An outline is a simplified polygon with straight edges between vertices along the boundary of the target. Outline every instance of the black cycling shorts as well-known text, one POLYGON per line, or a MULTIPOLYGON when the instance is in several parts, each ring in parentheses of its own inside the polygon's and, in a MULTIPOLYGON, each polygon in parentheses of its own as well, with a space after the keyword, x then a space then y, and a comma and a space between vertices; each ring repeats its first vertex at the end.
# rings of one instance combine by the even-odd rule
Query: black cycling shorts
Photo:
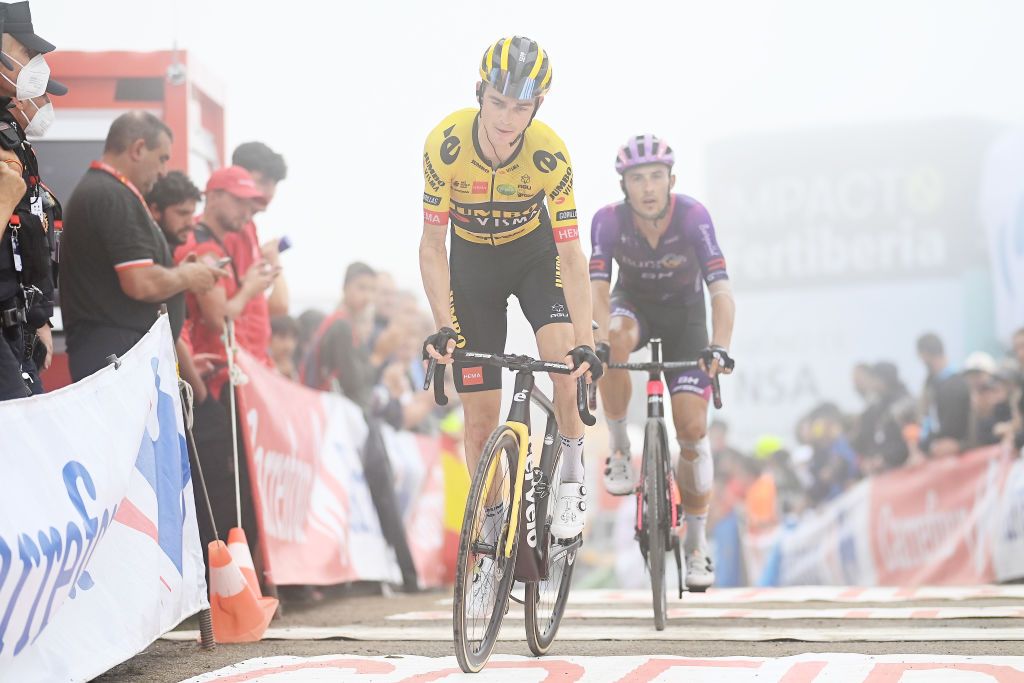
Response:
MULTIPOLYGON (((705 304, 703 298, 687 304, 661 304, 638 300, 630 295, 625 289, 617 286, 611 294, 611 317, 622 316, 636 321, 639 331, 639 339, 635 351, 643 347, 653 338, 660 338, 662 342, 662 360, 668 362, 692 361, 697 360, 702 350, 708 346, 709 340, 707 329, 705 304)), ((698 395, 708 401, 711 394, 711 380, 707 374, 699 369, 666 372, 665 377, 671 394, 686 393, 698 395)))
MULTIPOLYGON (((451 316, 458 336, 457 347, 465 350, 495 354, 504 352, 507 332, 506 310, 509 296, 516 295, 521 309, 535 331, 550 323, 570 323, 570 317, 563 293, 556 246, 549 231, 538 229, 534 233, 498 247, 482 244, 471 243, 452 235, 449 266, 451 289, 450 298, 451 316)), ((454 365, 455 386, 460 393, 499 389, 502 381, 501 368, 457 361, 454 365)))

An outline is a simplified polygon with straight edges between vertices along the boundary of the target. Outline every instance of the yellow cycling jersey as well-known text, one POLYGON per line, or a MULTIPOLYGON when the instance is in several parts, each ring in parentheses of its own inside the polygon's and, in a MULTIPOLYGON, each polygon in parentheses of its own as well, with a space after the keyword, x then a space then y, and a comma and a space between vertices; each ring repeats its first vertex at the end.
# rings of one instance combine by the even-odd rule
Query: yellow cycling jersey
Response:
POLYGON ((540 228, 552 230, 556 243, 578 239, 578 226, 573 191, 573 175, 570 158, 563 142, 551 128, 535 119, 527 128, 515 153, 501 166, 492 168, 485 160, 476 143, 477 109, 463 109, 448 116, 428 135, 423 156, 424 186, 424 223, 441 227, 451 224, 453 234, 467 241, 498 246, 529 234, 540 228))

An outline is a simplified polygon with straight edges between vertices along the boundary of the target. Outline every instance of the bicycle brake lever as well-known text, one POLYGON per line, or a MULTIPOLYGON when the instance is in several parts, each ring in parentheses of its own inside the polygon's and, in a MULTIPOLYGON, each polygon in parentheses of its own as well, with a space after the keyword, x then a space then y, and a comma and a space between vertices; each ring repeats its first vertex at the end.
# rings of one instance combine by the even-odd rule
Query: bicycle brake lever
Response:
POLYGON ((588 408, 588 394, 586 381, 584 377, 577 378, 577 407, 580 418, 586 426, 594 426, 597 420, 590 412, 588 408))

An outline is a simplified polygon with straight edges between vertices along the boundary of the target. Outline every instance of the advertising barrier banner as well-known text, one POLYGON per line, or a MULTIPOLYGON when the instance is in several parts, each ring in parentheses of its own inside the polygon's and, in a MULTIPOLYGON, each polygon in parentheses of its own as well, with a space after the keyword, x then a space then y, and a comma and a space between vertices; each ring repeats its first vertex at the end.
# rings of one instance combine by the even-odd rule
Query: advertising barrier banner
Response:
POLYGON ((237 388, 241 419, 261 537, 271 582, 280 585, 328 585, 359 580, 401 582, 401 577, 392 548, 385 541, 364 474, 360 451, 369 432, 361 411, 355 404, 340 395, 312 390, 283 377, 240 350, 236 363, 247 379, 237 388))
POLYGON ((162 316, 148 333, 115 367, 111 366, 71 386, 46 395, 0 403, 0 433, 4 433, 0 503, 0 681, 86 681, 134 655, 189 616, 207 606, 206 589, 170 326, 162 316))

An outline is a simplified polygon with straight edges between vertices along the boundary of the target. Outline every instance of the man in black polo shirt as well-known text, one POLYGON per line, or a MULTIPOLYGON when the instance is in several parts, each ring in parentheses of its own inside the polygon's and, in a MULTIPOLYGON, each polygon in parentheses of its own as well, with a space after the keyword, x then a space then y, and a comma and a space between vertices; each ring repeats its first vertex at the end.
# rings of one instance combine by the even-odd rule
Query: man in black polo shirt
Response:
POLYGON ((170 129, 151 113, 135 111, 121 115, 110 125, 102 160, 93 162, 68 201, 64 214, 64 230, 61 247, 60 294, 72 380, 77 381, 104 367, 110 354, 122 355, 141 339, 156 320, 160 303, 167 303, 175 340, 180 332, 184 316, 183 291, 205 292, 226 272, 192 260, 175 266, 170 248, 150 214, 143 196, 166 171, 172 137, 170 129))

